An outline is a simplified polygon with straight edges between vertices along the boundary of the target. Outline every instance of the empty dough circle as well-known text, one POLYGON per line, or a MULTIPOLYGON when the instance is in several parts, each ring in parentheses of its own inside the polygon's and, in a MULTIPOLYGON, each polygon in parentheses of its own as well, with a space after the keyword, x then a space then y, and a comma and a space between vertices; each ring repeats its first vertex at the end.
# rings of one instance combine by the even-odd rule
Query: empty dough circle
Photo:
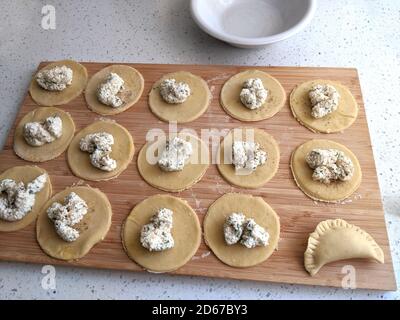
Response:
POLYGON ((23 117, 15 129, 14 140, 14 151, 22 159, 33 162, 44 162, 55 158, 62 154, 67 149, 69 144, 73 138, 75 130, 74 122, 70 114, 60 109, 53 107, 40 107, 30 112, 23 117), (55 139, 52 143, 47 143, 41 146, 32 146, 27 143, 24 137, 23 132, 24 125, 29 122, 42 122, 48 117, 58 115, 62 121, 62 137, 55 139))
POLYGON ((125 170, 133 159, 134 151, 134 145, 132 136, 125 128, 114 121, 110 120, 100 120, 95 122, 78 132, 70 144, 67 153, 67 158, 69 166, 74 175, 83 179, 95 181, 109 180, 115 178, 125 170), (116 169, 112 171, 105 171, 92 166, 88 152, 81 151, 79 146, 80 140, 89 134, 97 133, 99 132, 105 132, 114 136, 114 143, 112 146, 112 151, 110 155, 117 163, 116 169))
POLYGON ((112 211, 111 205, 106 195, 98 189, 85 186, 77 186, 68 188, 53 196, 43 207, 37 221, 36 230, 37 241, 44 252, 48 255, 54 258, 68 261, 78 259, 86 255, 94 245, 103 240, 107 234, 111 225, 112 211), (79 238, 73 242, 69 242, 65 241, 57 235, 53 222, 49 219, 46 210, 55 202, 64 203, 64 198, 71 192, 75 193, 85 201, 88 206, 88 211, 80 223, 73 227, 78 230, 80 234, 79 238))
POLYGON ((87 82, 88 76, 86 68, 82 65, 74 61, 70 60, 62 60, 47 65, 39 71, 47 70, 58 66, 60 67, 64 65, 72 69, 73 73, 73 77, 71 85, 67 86, 63 91, 49 91, 44 89, 37 84, 36 79, 36 73, 33 78, 30 84, 29 91, 31 96, 34 101, 40 105, 45 106, 57 106, 65 104, 69 102, 81 94, 85 88, 87 82))
POLYGON ((292 153, 290 165, 294 179, 299 188, 308 196, 313 199, 316 200, 328 202, 337 202, 345 199, 355 192, 361 184, 362 176, 361 168, 358 160, 354 154, 346 147, 340 144, 330 140, 319 139, 308 141, 296 148, 296 150, 292 153), (306 155, 315 148, 328 149, 336 149, 344 152, 351 160, 354 166, 354 173, 352 179, 348 181, 334 181, 329 184, 325 184, 312 179, 313 170, 308 165, 305 159, 306 155))
POLYGON ((309 129, 314 132, 327 133, 341 132, 352 125, 356 119, 358 114, 358 106, 356 101, 349 89, 337 82, 326 80, 313 80, 301 84, 294 88, 290 96, 290 105, 293 115, 297 121, 309 129), (340 96, 338 108, 333 112, 322 118, 317 119, 311 116, 311 104, 308 93, 315 84, 329 84, 336 88, 340 96))
POLYGON ((197 216, 193 209, 184 200, 168 195, 154 195, 144 200, 135 206, 125 221, 122 232, 122 240, 124 248, 129 257, 148 271, 159 272, 170 272, 178 269, 187 263, 194 255, 198 249, 201 241, 201 227, 197 216), (150 223, 150 219, 160 208, 167 208, 173 211, 173 220, 172 235, 174 239, 174 247, 163 251, 156 252, 152 252, 143 247, 140 242, 140 236, 142 227, 146 224, 150 223))
MULTIPOLYGON (((51 196, 52 192, 52 187, 50 178, 47 174, 47 180, 42 190, 38 192, 35 196, 35 203, 30 212, 22 219, 18 221, 12 222, 7 221, 0 219, 0 232, 9 232, 19 230, 24 228, 33 222, 37 217, 39 213, 41 208, 45 203, 51 196)), ((0 174, 0 181, 6 179, 12 179, 17 182, 22 182, 26 185, 33 180, 39 176, 47 172, 43 169, 36 166, 17 166, 9 169, 0 174)))
POLYGON ((254 266, 263 262, 269 258, 277 247, 280 234, 280 224, 279 217, 273 209, 260 197, 236 193, 227 193, 215 201, 209 208, 203 223, 205 242, 217 257, 223 262, 228 265, 241 268, 254 266), (245 214, 247 218, 252 218, 269 233, 269 241, 267 246, 260 246, 249 249, 239 243, 232 245, 227 245, 225 241, 223 228, 226 217, 235 212, 245 214))
POLYGON ((236 128, 229 132, 220 145, 218 155, 219 153, 219 160, 217 164, 218 169, 222 176, 230 183, 236 186, 244 188, 258 188, 264 185, 278 172, 280 156, 279 145, 273 137, 261 129, 251 128, 236 128), (250 130, 254 130, 254 142, 258 143, 263 150, 267 153, 267 161, 262 165, 256 168, 256 170, 249 174, 244 175, 236 173, 234 165, 232 163, 232 146, 234 139, 241 139, 242 141, 246 141, 246 133, 250 130), (226 153, 226 157, 224 157, 225 151, 226 153))
POLYGON ((278 112, 279 112, 284 105, 286 100, 286 94, 284 89, 277 79, 262 71, 252 69, 241 72, 228 79, 222 88, 220 96, 220 103, 224 110, 231 116, 236 119, 243 121, 259 121, 273 117, 278 112), (268 96, 263 106, 257 109, 252 110, 243 105, 240 99, 240 94, 244 82, 251 78, 260 78, 264 86, 268 91, 268 96))
POLYGON ((209 165, 209 152, 207 147, 203 141, 193 135, 180 133, 179 136, 187 141, 192 142, 193 152, 188 162, 181 171, 169 172, 161 170, 156 161, 154 164, 150 163, 147 159, 147 150, 151 147, 149 156, 154 156, 152 160, 157 160, 158 156, 157 150, 164 150, 166 141, 164 139, 160 139, 154 142, 149 142, 144 145, 140 151, 138 157, 137 164, 139 172, 143 179, 152 186, 164 191, 177 192, 182 191, 189 188, 202 179, 209 165), (155 151, 151 154, 151 150, 155 151))
POLYGON ((152 112, 160 119, 164 121, 175 121, 178 123, 185 123, 193 121, 201 116, 207 109, 210 103, 212 96, 207 84, 202 78, 191 73, 183 71, 167 74, 154 84, 149 94, 149 106, 152 112), (178 82, 184 82, 188 84, 191 90, 191 94, 186 101, 180 104, 170 104, 164 101, 160 93, 159 87, 161 82, 166 79, 170 79, 171 78, 175 79, 178 82))
POLYGON ((101 70, 92 76, 89 81, 85 90, 85 98, 88 105, 88 108, 97 113, 103 115, 113 115, 118 114, 128 109, 136 103, 141 97, 144 87, 144 79, 140 72, 133 68, 126 65, 111 65, 101 70), (104 104, 99 101, 97 97, 97 90, 99 86, 111 72, 119 75, 124 81, 124 89, 120 95, 123 98, 124 102, 120 107, 115 108, 104 104))

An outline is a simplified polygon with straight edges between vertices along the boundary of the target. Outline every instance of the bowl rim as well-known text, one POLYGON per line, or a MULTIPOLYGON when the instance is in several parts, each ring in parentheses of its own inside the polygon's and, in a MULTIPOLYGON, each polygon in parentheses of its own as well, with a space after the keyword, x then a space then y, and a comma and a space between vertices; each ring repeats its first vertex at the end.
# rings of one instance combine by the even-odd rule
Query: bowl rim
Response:
POLYGON ((209 26, 205 20, 199 13, 196 7, 201 0, 191 0, 190 9, 192 17, 200 28, 207 33, 216 38, 226 42, 241 45, 263 45, 280 41, 288 38, 304 29, 311 21, 315 13, 317 5, 317 0, 308 0, 308 7, 306 12, 304 16, 294 25, 288 29, 284 31, 270 36, 264 37, 242 37, 233 35, 223 32, 221 32, 209 27, 209 26))

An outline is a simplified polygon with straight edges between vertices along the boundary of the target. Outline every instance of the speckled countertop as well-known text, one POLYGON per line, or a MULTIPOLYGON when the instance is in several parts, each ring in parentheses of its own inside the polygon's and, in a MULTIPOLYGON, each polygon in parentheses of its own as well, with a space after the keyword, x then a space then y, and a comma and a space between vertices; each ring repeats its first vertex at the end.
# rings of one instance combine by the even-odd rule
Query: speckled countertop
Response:
MULTIPOLYGON (((189 15, 189 0, 85 1, 10 1, 0 0, 0 43, 0 145, 2 146, 24 96, 32 73, 41 60, 56 60, 68 57, 83 61, 101 61, 216 64, 319 66, 357 67, 359 71, 376 162, 397 279, 400 280, 400 176, 397 171, 400 164, 400 29, 400 0, 379 0, 372 1, 356 0, 341 1, 320 0, 317 14, 309 27, 289 40, 258 50, 235 49, 208 36, 197 28, 189 15), (54 5, 56 12, 56 30, 41 29, 41 8, 48 3, 54 5)), ((159 298, 248 299, 317 298, 351 299, 368 298, 389 299, 400 298, 400 291, 386 293, 374 291, 352 290, 286 285, 192 277, 187 277, 60 267, 56 269, 56 289, 46 290, 41 287, 43 276, 40 265, 9 263, 2 262, 0 266, 0 299, 40 298, 159 298)))

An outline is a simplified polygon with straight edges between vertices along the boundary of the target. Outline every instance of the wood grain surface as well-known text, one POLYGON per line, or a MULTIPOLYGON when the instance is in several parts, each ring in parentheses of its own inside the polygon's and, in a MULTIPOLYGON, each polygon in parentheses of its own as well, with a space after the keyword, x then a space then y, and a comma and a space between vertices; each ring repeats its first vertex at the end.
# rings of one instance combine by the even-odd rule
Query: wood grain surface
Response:
MULTIPOLYGON (((301 125, 293 118, 287 101, 283 109, 271 119, 244 125, 265 129, 279 142, 281 153, 280 168, 275 177, 263 187, 252 191, 230 186, 219 174, 215 165, 211 165, 202 180, 190 189, 174 195, 187 200, 197 213, 201 222, 210 204, 219 197, 228 192, 249 193, 263 197, 281 217, 281 237, 278 250, 265 262, 255 267, 240 269, 229 267, 218 260, 209 250, 203 242, 195 256, 189 263, 174 273, 182 275, 196 275, 201 276, 341 287, 343 278, 342 267, 351 264, 356 270, 356 287, 395 291, 396 286, 377 178, 360 86, 356 69, 284 67, 255 67, 271 74, 281 82, 288 96, 294 87, 304 81, 321 78, 339 81, 348 87, 358 102, 360 109, 358 118, 353 125, 343 133, 325 135, 313 133, 301 125), (328 138, 343 144, 350 148, 359 159, 363 173, 363 181, 358 191, 342 204, 330 204, 318 203, 305 196, 294 183, 289 166, 290 153, 300 144, 312 138, 328 138), (332 263, 322 268, 316 276, 310 277, 303 267, 303 257, 308 236, 319 222, 329 218, 342 218, 361 227, 371 234, 384 251, 386 263, 380 264, 363 260, 355 260, 332 263)), ((139 175, 136 164, 138 151, 144 144, 147 131, 151 128, 168 129, 168 124, 160 121, 149 111, 147 96, 152 84, 164 74, 181 70, 189 71, 204 78, 207 82, 213 94, 211 105, 205 114, 195 121, 178 127, 195 129, 199 134, 202 128, 231 129, 245 124, 226 115, 219 103, 219 93, 224 82, 231 76, 250 67, 233 66, 191 65, 127 64, 141 71, 145 81, 145 90, 138 103, 127 111, 115 116, 110 117, 128 129, 133 136, 136 149, 135 157, 127 169, 116 179, 104 182, 90 182, 91 186, 100 188, 110 199, 113 210, 112 226, 105 240, 94 247, 87 256, 78 261, 65 262, 52 259, 42 252, 35 239, 35 223, 18 232, 0 233, 0 260, 19 261, 35 263, 138 271, 143 270, 128 258, 121 245, 121 227, 123 221, 135 205, 148 196, 165 193, 148 185, 139 175)), ((80 181, 69 171, 65 153, 55 159, 39 165, 50 173, 55 193, 80 181)), ((4 148, 0 155, 0 172, 16 165, 29 164, 15 155, 12 148, 15 125, 26 113, 38 107, 27 94, 4 148)), ((100 117, 87 108, 83 94, 71 102, 59 108, 71 113, 78 131, 100 117)), ((91 76, 110 63, 83 63, 91 76)))

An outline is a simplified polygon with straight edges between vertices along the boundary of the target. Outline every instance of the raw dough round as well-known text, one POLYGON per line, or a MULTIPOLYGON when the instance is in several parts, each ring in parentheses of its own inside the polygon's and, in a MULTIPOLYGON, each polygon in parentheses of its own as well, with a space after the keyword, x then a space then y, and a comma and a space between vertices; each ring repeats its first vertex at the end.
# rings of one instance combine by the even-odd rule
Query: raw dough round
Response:
MULTIPOLYGON (((13 222, 5 221, 0 219, 0 232, 9 232, 19 230, 24 228, 33 222, 37 217, 39 213, 41 208, 44 204, 50 197, 52 193, 52 187, 49 175, 44 186, 41 191, 36 194, 35 199, 35 203, 31 211, 22 219, 18 221, 13 222)), ((25 185, 33 180, 39 176, 47 172, 43 169, 36 166, 17 166, 9 169, 0 174, 0 181, 4 179, 12 179, 18 182, 22 181, 25 185)))
POLYGON ((294 88, 290 96, 290 105, 293 115, 297 121, 309 129, 314 132, 327 133, 341 132, 352 125, 356 119, 358 114, 358 106, 356 101, 349 89, 337 82, 326 80, 313 80, 301 84, 294 88), (312 86, 318 84, 329 84, 335 87, 340 95, 338 109, 322 118, 317 119, 312 117, 311 114, 312 106, 308 94, 312 87, 312 86))
POLYGON ((92 76, 89 81, 85 90, 85 98, 88 105, 88 108, 97 113, 103 115, 113 115, 118 114, 128 109, 136 103, 141 97, 144 87, 144 77, 135 69, 126 65, 111 65, 101 70, 92 76), (117 108, 105 105, 98 100, 97 95, 97 90, 99 86, 111 72, 116 73, 124 80, 124 88, 125 88, 121 94, 125 101, 123 105, 117 108))
POLYGON ((100 120, 95 122, 78 132, 70 144, 67 153, 68 165, 75 176, 88 180, 97 181, 109 180, 115 178, 125 170, 133 159, 134 151, 134 145, 132 136, 124 127, 111 120, 100 120), (89 134, 99 132, 106 132, 113 135, 114 139, 114 144, 112 147, 111 158, 115 159, 117 163, 116 169, 110 172, 99 169, 93 166, 90 161, 89 153, 80 150, 79 143, 82 138, 89 134))
POLYGON ((362 176, 361 168, 358 160, 354 154, 349 149, 342 145, 333 141, 321 139, 316 140, 310 140, 301 145, 292 153, 291 160, 291 168, 295 182, 298 186, 306 195, 315 200, 330 202, 337 202, 345 199, 355 192, 361 184, 362 176), (305 160, 306 155, 315 148, 329 149, 330 148, 336 149, 344 152, 351 160, 354 166, 354 173, 352 179, 348 181, 336 181, 326 184, 316 181, 312 179, 313 170, 308 165, 305 160))
POLYGON ((260 197, 236 193, 227 193, 215 201, 209 208, 203 222, 204 234, 204 238, 206 243, 217 257, 223 262, 228 265, 241 268, 253 266, 263 262, 268 259, 277 247, 280 233, 280 224, 279 217, 273 209, 260 197), (249 249, 239 243, 232 245, 227 245, 225 241, 223 227, 227 216, 234 212, 245 214, 247 218, 252 218, 269 233, 269 244, 266 246, 261 246, 249 249))
POLYGON ((198 249, 201 241, 201 227, 197 216, 193 209, 184 200, 168 195, 154 195, 144 200, 135 206, 125 221, 122 232, 122 240, 124 248, 129 257, 148 271, 157 272, 170 272, 180 268, 188 262, 194 255, 198 249), (150 252, 141 245, 140 240, 140 236, 142 227, 150 222, 150 218, 161 208, 167 208, 173 210, 173 224, 172 233, 175 244, 173 248, 164 251, 156 252, 150 252))
POLYGON ((69 102, 81 94, 85 88, 87 82, 88 76, 86 68, 82 65, 74 61, 70 60, 63 60, 49 64, 40 70, 38 71, 50 69, 55 67, 65 65, 73 70, 73 75, 72 84, 68 86, 62 91, 49 91, 44 89, 37 84, 36 79, 36 73, 31 82, 29 89, 30 94, 33 100, 40 105, 45 106, 56 106, 65 104, 69 102))
POLYGON ((183 71, 167 74, 154 84, 149 94, 149 106, 152 112, 159 118, 164 121, 175 121, 178 123, 185 123, 193 121, 201 116, 207 109, 211 101, 212 96, 207 84, 202 78, 191 73, 183 71), (160 94, 159 87, 162 80, 172 78, 179 82, 185 82, 190 86, 191 94, 186 101, 180 104, 170 104, 164 101, 160 94))
POLYGON ((234 118, 243 121, 259 121, 273 117, 278 112, 279 112, 284 105, 286 100, 286 94, 284 89, 277 79, 262 71, 252 69, 241 72, 228 79, 222 88, 220 98, 221 105, 228 114, 234 118), (240 99, 240 94, 244 82, 250 78, 260 78, 262 81, 264 86, 268 91, 268 96, 264 105, 257 109, 253 110, 248 109, 247 107, 243 105, 240 99))
MULTIPOLYGON (((151 146, 152 150, 163 150, 165 147, 165 143, 164 139, 159 139, 158 141, 146 143, 139 152, 137 163, 139 172, 144 180, 152 186, 165 191, 176 192, 182 191, 189 188, 202 179, 209 165, 209 152, 207 147, 203 141, 193 135, 181 133, 179 136, 187 141, 191 141, 193 148, 193 153, 189 161, 185 166, 182 171, 168 172, 161 170, 157 163, 153 164, 149 163, 146 158, 147 149, 151 146), (190 162, 198 162, 198 164, 192 163, 190 162)), ((155 155, 157 158, 157 153, 155 155)))
POLYGON ((69 187, 53 196, 43 207, 37 221, 36 228, 36 232, 37 240, 40 246, 45 253, 54 258, 68 261, 78 259, 86 255, 94 245, 103 240, 107 234, 111 225, 112 211, 111 205, 106 195, 98 189, 85 186, 69 187), (80 223, 74 226, 80 233, 79 238, 73 242, 67 242, 61 239, 57 234, 53 222, 49 219, 46 210, 55 202, 63 203, 65 197, 73 191, 86 202, 88 206, 88 211, 80 223))
POLYGON ((66 150, 74 135, 75 129, 74 122, 70 114, 60 109, 53 107, 40 107, 26 114, 19 123, 15 130, 14 139, 14 152, 20 157, 25 160, 33 162, 44 162, 55 158, 62 154, 66 150), (48 117, 58 115, 62 121, 62 136, 52 142, 36 147, 29 145, 26 141, 23 135, 23 128, 26 123, 31 122, 42 122, 48 117))
POLYGON ((219 152, 218 152, 220 161, 217 164, 218 169, 222 176, 230 183, 236 186, 246 188, 259 188, 268 182, 276 173, 279 167, 280 153, 278 144, 273 137, 263 130, 254 128, 236 128, 229 132, 220 145, 219 152), (233 136, 241 137, 242 140, 246 141, 246 133, 249 130, 254 130, 254 141, 258 143, 263 150, 267 152, 267 160, 264 165, 259 166, 255 171, 247 175, 236 174, 234 165, 230 163, 223 163, 226 162, 231 162, 232 152, 233 136), (230 157, 224 161, 224 154, 225 152, 224 143, 229 147, 227 157, 230 157))

